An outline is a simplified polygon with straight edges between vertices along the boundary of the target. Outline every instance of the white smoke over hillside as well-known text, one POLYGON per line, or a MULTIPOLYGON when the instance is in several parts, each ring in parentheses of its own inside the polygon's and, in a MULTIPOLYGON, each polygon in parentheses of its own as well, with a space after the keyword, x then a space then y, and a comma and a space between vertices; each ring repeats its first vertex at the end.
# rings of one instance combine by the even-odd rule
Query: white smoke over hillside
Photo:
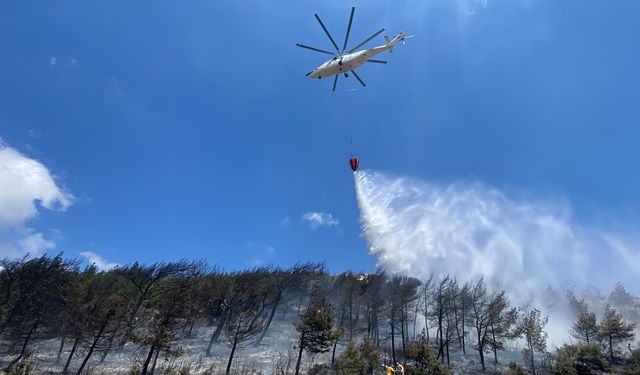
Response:
MULTIPOLYGON (((613 234, 606 234, 581 225, 573 218, 570 206, 564 201, 547 201, 515 198, 504 192, 478 182, 464 182, 449 184, 430 183, 416 179, 396 177, 380 172, 364 171, 354 175, 364 237, 368 244, 370 254, 377 256, 378 265, 388 272, 405 274, 424 280, 433 270, 438 274, 450 274, 463 282, 483 276, 489 281, 506 289, 512 302, 518 305, 537 299, 536 305, 543 308, 538 297, 547 286, 562 287, 583 287, 597 280, 609 280, 613 283, 626 273, 640 275, 637 265, 624 259, 638 257, 638 252, 625 245, 626 255, 616 248, 613 234), (606 254, 606 265, 602 263, 602 254, 606 254), (611 275, 612 268, 617 267, 615 275, 611 275)), ((550 325, 564 326, 563 330, 567 330, 567 320, 551 318, 550 325)))

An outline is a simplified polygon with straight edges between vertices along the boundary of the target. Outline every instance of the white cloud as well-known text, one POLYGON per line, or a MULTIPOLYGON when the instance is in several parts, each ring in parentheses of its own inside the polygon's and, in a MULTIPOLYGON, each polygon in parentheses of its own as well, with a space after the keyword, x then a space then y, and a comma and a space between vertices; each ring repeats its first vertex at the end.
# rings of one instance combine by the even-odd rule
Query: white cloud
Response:
POLYGON ((28 252, 33 255, 55 248, 55 243, 50 239, 46 239, 44 235, 26 226, 27 221, 38 215, 38 201, 40 207, 51 210, 64 211, 73 203, 74 197, 59 187, 47 168, 37 160, 31 159, 5 144, 0 139, 0 256, 18 256, 28 252))
POLYGON ((80 256, 86 258, 88 263, 93 264, 101 271, 107 271, 120 265, 119 263, 113 262, 108 261, 100 256, 94 253, 89 251, 80 252, 80 256))
POLYGON ((56 64, 57 60, 55 56, 53 57, 51 57, 49 63, 50 66, 54 66, 56 64))
POLYGON ((18 240, 19 245, 21 250, 28 253, 33 254, 53 249, 55 247, 55 243, 52 241, 44 238, 43 234, 38 232, 34 232, 18 240))
POLYGON ((321 226, 335 226, 339 224, 339 222, 331 213, 319 212, 307 212, 301 217, 309 223, 311 229, 316 229, 321 226))

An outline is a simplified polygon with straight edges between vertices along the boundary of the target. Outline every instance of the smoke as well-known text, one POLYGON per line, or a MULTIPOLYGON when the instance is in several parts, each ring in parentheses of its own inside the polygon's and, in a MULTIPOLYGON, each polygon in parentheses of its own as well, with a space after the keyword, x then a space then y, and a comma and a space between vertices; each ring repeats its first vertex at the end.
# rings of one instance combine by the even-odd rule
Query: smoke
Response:
MULTIPOLYGON (((513 304, 521 305, 536 300, 533 304, 549 313, 540 299, 546 287, 586 286, 594 281, 608 278, 612 268, 606 269, 594 254, 606 251, 609 257, 637 259, 638 255, 627 246, 624 253, 612 246, 615 236, 580 225, 573 217, 570 205, 565 200, 544 200, 517 196, 478 182, 462 182, 447 184, 433 183, 411 178, 395 177, 375 170, 355 173, 355 183, 363 236, 369 247, 369 253, 377 257, 378 266, 390 273, 406 274, 423 280, 433 271, 440 275, 449 274, 464 282, 483 276, 489 283, 506 290, 513 304)), ((568 330, 566 315, 564 311, 555 318, 550 316, 550 324, 568 330)), ((629 274, 639 274, 638 263, 618 259, 629 274)), ((566 303, 557 302, 554 310, 566 310, 566 303)), ((617 278, 624 273, 616 272, 617 278)))

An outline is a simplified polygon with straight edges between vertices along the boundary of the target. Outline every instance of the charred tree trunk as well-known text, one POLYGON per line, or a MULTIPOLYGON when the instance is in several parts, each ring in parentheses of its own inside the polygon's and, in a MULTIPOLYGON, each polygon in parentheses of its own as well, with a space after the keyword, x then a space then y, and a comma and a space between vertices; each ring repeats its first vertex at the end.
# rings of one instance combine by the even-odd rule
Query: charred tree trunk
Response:
MULTIPOLYGON (((613 335, 609 334, 609 343, 610 357, 612 361, 613 359, 613 349, 612 340, 612 336, 613 335)), ((535 373, 533 374, 535 375, 535 373)), ((533 355, 532 356, 533 358, 533 355)))
POLYGON ((429 334, 428 317, 428 303, 427 288, 425 288, 424 291, 424 312, 425 326, 425 330, 427 342, 429 342, 430 338, 429 334))
POLYGON ((232 348, 232 350, 230 355, 226 369, 226 374, 229 374, 231 369, 232 362, 235 352, 237 344, 237 342, 235 339, 232 348))
POLYGON ((533 375, 536 375, 535 362, 535 354, 532 346, 530 346, 531 354, 531 363, 533 375))
POLYGON ((195 320, 192 320, 189 326, 189 331, 188 329, 187 337, 192 337, 192 334, 195 323, 195 320))
POLYGON ((450 366, 450 358, 449 345, 449 341, 447 338, 446 343, 446 355, 447 365, 450 366))
POLYGON ((491 325, 492 335, 493 344, 492 347, 494 355, 494 364, 498 364, 497 351, 497 346, 496 342, 495 333, 493 325, 491 325))
POLYGON ((379 346, 380 344, 380 329, 378 320, 376 318, 375 326, 376 344, 377 345, 379 346))
POLYGON ((80 367, 76 373, 76 375, 80 375, 82 371, 86 365, 94 351, 108 323, 111 318, 115 313, 112 309, 107 315, 92 343, 92 344, 85 358, 80 367))
POLYGON ((109 337, 106 350, 102 353, 100 361, 100 363, 103 363, 106 359, 106 358, 113 346, 113 343, 119 330, 121 325, 124 318, 121 314, 120 317, 113 332, 109 337))
POLYGON ((154 339, 154 341, 152 344, 146 359, 145 360, 141 373, 141 375, 147 375, 148 371, 148 367, 150 363, 156 348, 155 346, 156 344, 154 339))
POLYGON ((60 362, 62 353, 63 352, 66 336, 63 336, 59 348, 57 355, 56 362, 57 365, 60 362))
POLYGON ((160 352, 160 348, 157 348, 155 353, 153 362, 151 370, 151 375, 155 374, 156 364, 157 366, 157 360, 160 352))
MULTIPOLYGON (((459 327, 459 317, 457 311, 457 309, 454 304, 454 320, 457 338, 458 340, 459 347, 462 348, 462 336, 459 327)), ((463 326, 463 330, 464 332, 464 328, 463 326)))
POLYGON ((395 342, 395 333, 393 321, 393 317, 391 320, 390 326, 391 324, 391 336, 392 352, 392 356, 393 362, 395 365, 396 361, 395 342))
POLYGON ((78 345, 80 338, 78 337, 76 337, 70 353, 66 362, 63 372, 65 375, 68 371, 68 369, 72 360, 78 345))
POLYGON ((463 308, 461 315, 462 325, 462 346, 463 354, 466 355, 465 340, 465 324, 464 305, 463 308))
POLYGON ((477 330, 478 348, 478 350, 481 362, 482 369, 483 371, 485 370, 484 353, 484 343, 481 337, 480 330, 477 330))
POLYGON ((438 354, 441 358, 441 362, 444 363, 444 345, 443 332, 442 319, 440 316, 438 319, 438 323, 439 329, 438 327, 439 339, 439 350, 438 354))
POLYGON ((353 337, 353 305, 353 301, 350 301, 349 306, 349 341, 351 341, 353 337))
POLYGON ((414 315, 413 328, 413 338, 415 341, 416 336, 417 322, 418 308, 419 304, 417 302, 415 305, 414 315))
POLYGON ((20 353, 14 360, 9 363, 8 368, 10 368, 21 360, 24 355, 30 339, 33 334, 36 330, 41 320, 41 317, 39 316, 35 323, 32 326, 22 346, 21 352, 20 353))
POLYGON ((402 320, 401 323, 401 330, 402 348, 404 354, 406 352, 405 337, 405 327, 404 320, 402 320))
POLYGON ((337 341, 338 341, 337 339, 334 343, 332 353, 332 357, 331 364, 334 365, 335 363, 335 357, 337 345, 337 341))
POLYGON ((298 375, 299 373, 301 361, 302 354, 304 349, 303 346, 305 334, 304 335, 304 331, 301 336, 299 347, 299 350, 297 362, 296 364, 295 375, 298 375))
POLYGON ((11 324, 15 316, 16 310, 17 312, 19 305, 20 307, 25 297, 21 297, 11 309, 8 315, 6 320, 4 321, 0 327, 0 333, 3 333, 6 328, 11 324))
POLYGON ((223 329, 226 322, 228 316, 228 312, 225 312, 222 317, 211 338, 207 347, 206 354, 207 357, 211 356, 211 349, 213 345, 218 339, 223 329))
POLYGON ((126 331, 119 345, 121 349, 126 343, 130 335, 133 331, 134 327, 132 326, 138 311, 141 307, 144 302, 147 298, 150 288, 152 284, 149 284, 146 288, 143 293, 138 300, 136 304, 131 312, 127 321, 126 331))

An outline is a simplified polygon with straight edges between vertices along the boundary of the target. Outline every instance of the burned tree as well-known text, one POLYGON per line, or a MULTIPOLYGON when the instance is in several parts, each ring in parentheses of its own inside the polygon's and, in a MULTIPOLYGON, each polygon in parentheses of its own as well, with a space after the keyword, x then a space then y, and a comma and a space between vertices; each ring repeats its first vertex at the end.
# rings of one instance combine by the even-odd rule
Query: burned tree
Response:
POLYGON ((231 369, 233 359, 237 349, 249 343, 257 338, 266 327, 268 321, 264 315, 264 301, 260 295, 254 294, 250 294, 239 301, 231 307, 229 313, 225 331, 225 335, 231 350, 226 369, 226 373, 229 374, 231 369))
POLYGON ((515 335, 515 325, 517 321, 517 315, 518 313, 516 308, 510 308, 510 304, 505 292, 501 292, 493 295, 488 305, 489 319, 489 334, 488 346, 492 349, 494 356, 494 364, 498 363, 497 351, 505 348, 506 341, 513 339, 515 335))
POLYGON ((536 374, 535 360, 536 354, 543 354, 546 350, 547 333, 543 330, 548 321, 548 317, 541 318, 540 310, 534 309, 532 310, 523 312, 519 317, 517 326, 513 337, 522 337, 525 341, 526 346, 522 351, 523 355, 528 362, 534 375, 536 374))
POLYGON ((262 300, 261 309, 265 309, 268 295, 265 282, 268 272, 268 268, 257 268, 250 271, 225 275, 217 281, 216 288, 212 291, 215 302, 210 305, 212 309, 211 314, 217 321, 217 325, 209 341, 206 351, 206 356, 210 356, 213 344, 219 340, 219 337, 226 325, 233 311, 234 307, 246 299, 248 295, 257 294, 255 290, 260 287, 262 291, 262 300))
POLYGON ((119 345, 124 345, 135 328, 134 322, 140 310, 148 300, 152 300, 159 295, 165 293, 163 286, 166 285, 165 280, 179 275, 189 271, 193 265, 185 259, 180 261, 171 263, 156 263, 149 266, 143 266, 136 262, 131 266, 125 267, 116 271, 130 282, 130 288, 126 295, 130 305, 125 324, 125 332, 119 345))
POLYGON ((469 306, 470 310, 470 314, 468 317, 469 325, 475 329, 476 339, 476 346, 480 359, 483 372, 485 369, 485 365, 484 356, 486 348, 488 331, 490 321, 489 302, 489 298, 485 284, 483 279, 481 278, 472 285, 470 292, 469 306))
POLYGON ((172 343, 177 339, 178 335, 189 323, 189 291, 204 274, 206 265, 202 262, 180 262, 180 267, 171 268, 171 273, 159 279, 153 292, 152 297, 145 306, 140 327, 134 329, 130 334, 132 341, 138 343, 143 347, 148 347, 148 353, 141 368, 141 374, 145 375, 154 371, 159 353, 163 350, 167 355, 172 355, 172 343))
POLYGON ((13 273, 11 282, 13 290, 4 293, 7 300, 4 307, 5 316, 2 326, 2 332, 14 343, 11 345, 19 345, 20 351, 16 358, 8 363, 9 368, 18 363, 24 356, 31 341, 40 333, 46 332, 59 323, 59 318, 71 291, 70 286, 75 272, 77 272, 77 266, 75 262, 62 259, 62 254, 52 258, 45 256, 28 260, 24 258, 17 264, 13 265, 13 273))
POLYGON ((298 287, 305 282, 305 277, 323 272, 324 265, 320 263, 306 263, 302 264, 297 264, 289 269, 274 268, 269 277, 271 301, 270 300, 271 308, 265 328, 260 335, 255 345, 260 344, 266 335, 278 308, 282 303, 286 302, 286 296, 287 292, 298 287))

